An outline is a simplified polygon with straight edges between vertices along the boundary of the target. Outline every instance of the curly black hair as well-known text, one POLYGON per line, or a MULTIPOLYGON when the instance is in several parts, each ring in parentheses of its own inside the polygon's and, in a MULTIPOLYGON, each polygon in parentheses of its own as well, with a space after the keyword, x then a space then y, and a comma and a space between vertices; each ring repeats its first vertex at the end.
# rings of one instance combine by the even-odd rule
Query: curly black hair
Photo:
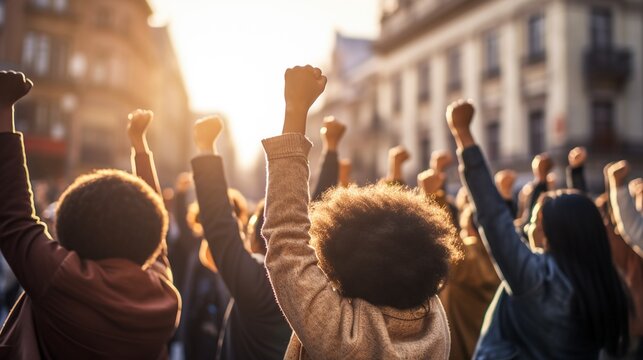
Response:
POLYGON ((110 169, 96 171, 90 174, 80 176, 61 194, 56 212, 56 231, 58 240, 66 249, 75 251, 83 259, 99 260, 110 258, 125 258, 143 266, 157 252, 166 234, 168 223, 167 213, 160 196, 142 180, 137 177, 122 171, 110 169))
POLYGON ((409 309, 419 306, 436 294, 447 274, 450 262, 457 260, 462 255, 456 245, 456 230, 452 224, 448 212, 434 201, 416 190, 381 183, 364 187, 337 188, 324 194, 322 200, 311 205, 311 244, 315 250, 320 267, 345 297, 363 299, 377 306, 388 306, 400 309, 409 309))

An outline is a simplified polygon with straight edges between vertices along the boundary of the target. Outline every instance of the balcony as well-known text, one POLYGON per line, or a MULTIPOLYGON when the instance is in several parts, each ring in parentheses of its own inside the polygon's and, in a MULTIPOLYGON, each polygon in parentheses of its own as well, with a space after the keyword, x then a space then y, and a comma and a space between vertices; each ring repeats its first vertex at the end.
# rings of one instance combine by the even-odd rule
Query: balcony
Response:
POLYGON ((592 87, 611 87, 621 89, 625 84, 631 75, 632 71, 632 54, 631 49, 610 47, 608 48, 590 48, 585 51, 583 61, 583 69, 585 78, 588 84, 592 87))

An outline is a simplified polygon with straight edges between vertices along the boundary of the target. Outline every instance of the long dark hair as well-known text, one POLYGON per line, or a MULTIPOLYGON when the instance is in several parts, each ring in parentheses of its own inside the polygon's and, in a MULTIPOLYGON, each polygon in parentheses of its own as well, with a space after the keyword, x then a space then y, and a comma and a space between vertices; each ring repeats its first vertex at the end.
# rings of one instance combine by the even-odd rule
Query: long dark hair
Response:
POLYGON ((585 196, 577 193, 549 192, 542 199, 542 225, 548 244, 548 251, 554 258, 557 264, 569 279, 575 289, 574 309, 585 324, 596 344, 611 354, 618 355, 624 354, 628 346, 628 304, 623 285, 613 264, 606 230, 599 212, 593 202, 585 196))

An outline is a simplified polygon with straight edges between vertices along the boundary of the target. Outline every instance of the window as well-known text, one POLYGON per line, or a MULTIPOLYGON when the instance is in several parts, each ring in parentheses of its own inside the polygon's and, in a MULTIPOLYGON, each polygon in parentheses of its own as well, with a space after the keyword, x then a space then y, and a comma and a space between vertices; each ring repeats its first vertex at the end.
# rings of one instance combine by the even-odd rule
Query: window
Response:
POLYGON ((68 8, 68 0, 30 0, 31 4, 35 7, 39 9, 46 10, 53 10, 60 13, 65 12, 68 8))
POLYGON ((431 148, 430 133, 427 130, 421 131, 420 143, 421 161, 421 169, 428 169, 430 164, 431 148))
POLYGON ((110 75, 110 63, 111 61, 109 55, 105 52, 101 52, 94 58, 93 65, 91 71, 91 79, 95 84, 102 85, 106 84, 110 75))
POLYGON ((485 77, 494 77, 498 76, 500 72, 499 47, 499 43, 498 36, 497 32, 493 31, 487 34, 485 38, 485 77))
POLYGON ((596 148, 603 150, 608 150, 615 145, 614 126, 614 107, 612 101, 600 100, 598 101, 593 101, 592 108, 593 144, 596 148))
POLYGON ((449 91, 455 91, 460 89, 461 85, 461 58, 460 49, 456 47, 449 50, 448 55, 448 87, 449 91))
POLYGON ((0 26, 4 25, 5 21, 6 13, 6 1, 4 0, 0 0, 0 26))
POLYGON ((596 49, 602 49, 611 48, 612 44, 612 33, 613 29, 612 14, 610 8, 600 7, 595 7, 591 9, 590 26, 590 30, 591 46, 596 49))
POLYGON ((49 37, 43 34, 31 32, 25 36, 23 43, 23 54, 22 58, 23 66, 36 75, 40 75, 40 76, 48 74, 50 69, 51 45, 49 37))
POLYGON ((529 17, 528 22, 528 40, 527 38, 528 45, 527 54, 529 62, 543 61, 545 56, 545 20, 543 14, 536 14, 529 17))
POLYGON ((54 101, 39 100, 17 104, 15 113, 16 121, 16 129, 29 134, 50 137, 58 140, 64 138, 66 131, 66 125, 58 102, 54 101))
POLYGON ((495 161, 499 159, 500 155, 500 125, 497 120, 493 120, 486 125, 487 154, 491 161, 495 161))
POLYGON ((399 73, 394 76, 392 81, 393 101, 393 110, 396 114, 397 113, 401 110, 402 104, 402 77, 399 73))
POLYGON ((545 134, 544 113, 542 109, 536 109, 530 111, 528 116, 529 130, 529 151, 531 156, 534 156, 543 152, 545 148, 545 134))
POLYGON ((428 61, 423 61, 418 64, 418 102, 427 102, 430 96, 430 78, 429 80, 430 73, 430 69, 428 61))

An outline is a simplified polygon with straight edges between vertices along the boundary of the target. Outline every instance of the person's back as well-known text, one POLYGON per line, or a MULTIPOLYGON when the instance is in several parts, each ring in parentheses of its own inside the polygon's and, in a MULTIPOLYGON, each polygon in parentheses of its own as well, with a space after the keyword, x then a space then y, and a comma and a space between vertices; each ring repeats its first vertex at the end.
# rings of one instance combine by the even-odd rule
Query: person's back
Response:
POLYGON ((445 211, 424 196, 398 187, 383 184, 360 188, 340 188, 326 193, 320 202, 314 204, 309 216, 308 168, 307 157, 311 144, 304 136, 307 110, 323 90, 326 80, 319 69, 297 67, 286 72, 286 117, 282 135, 262 141, 268 162, 268 185, 266 198, 265 223, 262 231, 267 243, 266 265, 277 300, 294 332, 285 359, 333 358, 368 359, 418 359, 423 358, 446 359, 449 353, 450 342, 448 326, 444 310, 436 294, 447 273, 449 261, 454 257, 453 246, 455 231, 445 211))
POLYGON ((0 195, 0 248, 25 291, 9 316, 0 334, 0 356, 4 358, 37 359, 41 358, 154 359, 167 357, 166 344, 174 330, 179 310, 179 296, 171 282, 172 278, 166 259, 164 238, 167 225, 167 216, 160 197, 139 178, 116 170, 104 170, 80 177, 62 195, 58 206, 56 220, 57 241, 52 241, 45 227, 34 214, 33 203, 21 134, 15 132, 13 124, 13 104, 30 90, 31 84, 21 73, 0 72, 0 195))

